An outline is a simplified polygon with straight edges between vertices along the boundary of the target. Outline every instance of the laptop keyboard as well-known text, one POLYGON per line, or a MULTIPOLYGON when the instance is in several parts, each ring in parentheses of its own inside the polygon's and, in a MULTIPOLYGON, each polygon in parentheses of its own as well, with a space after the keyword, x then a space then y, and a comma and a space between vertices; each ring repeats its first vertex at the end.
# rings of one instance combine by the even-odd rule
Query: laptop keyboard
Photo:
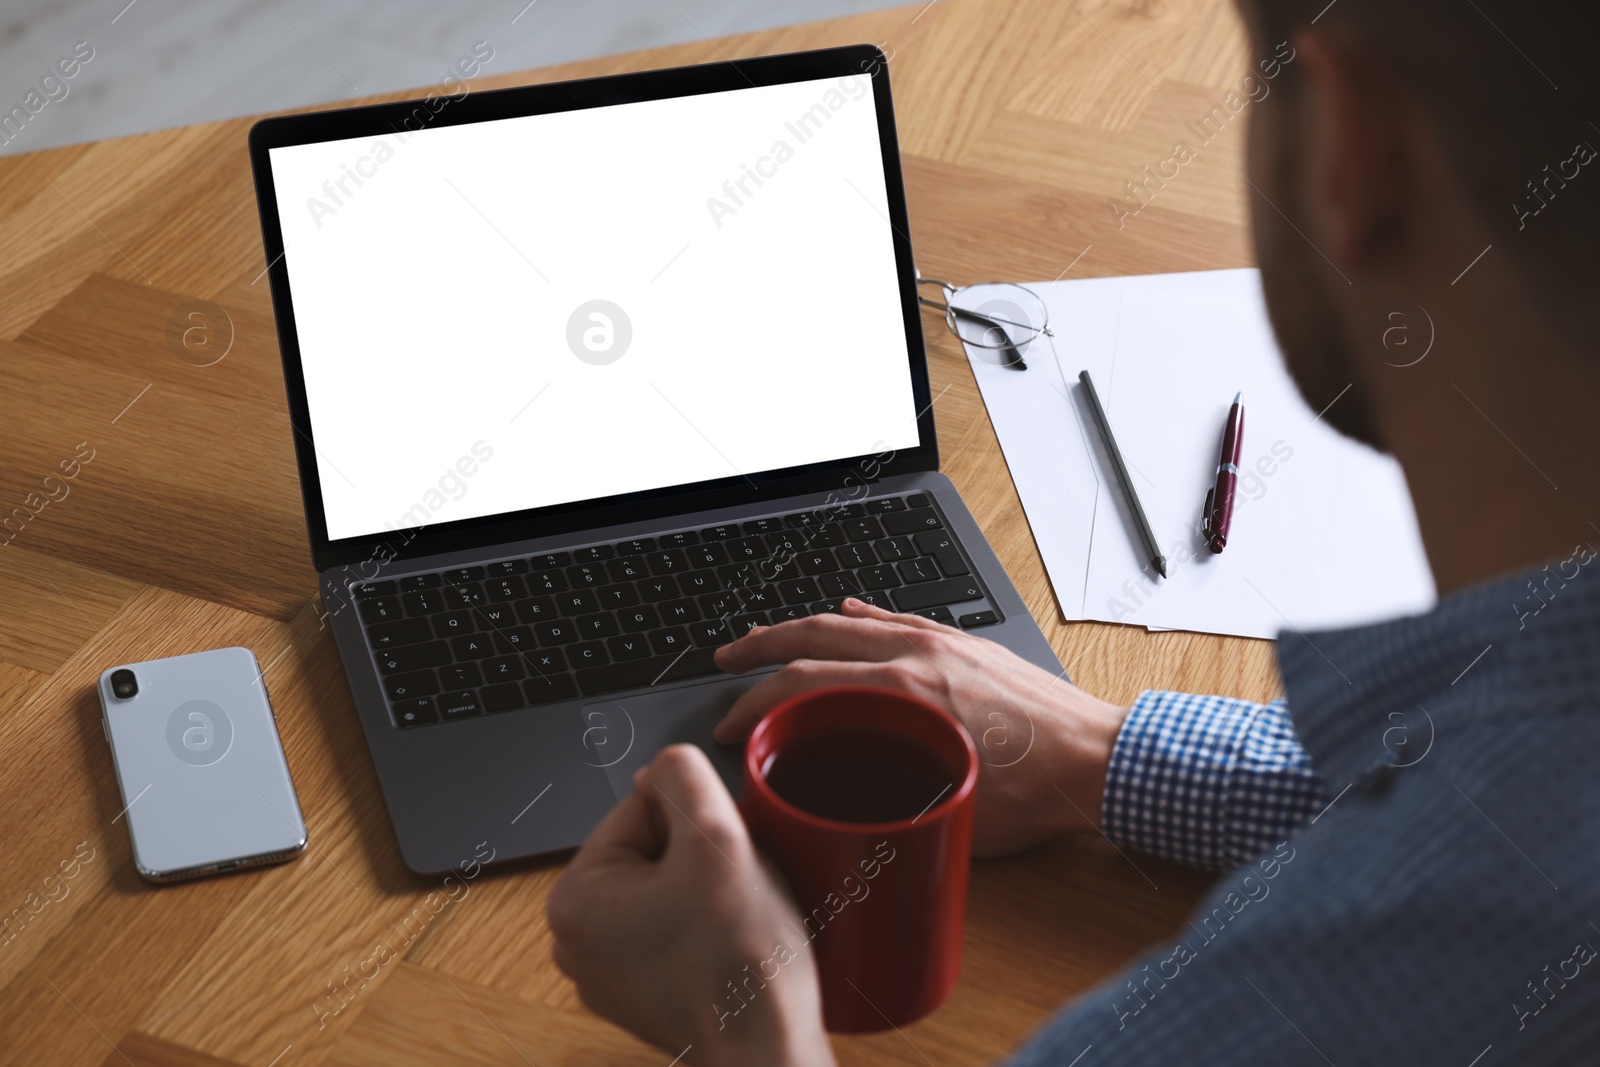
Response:
POLYGON ((601 695, 718 673, 713 652, 751 628, 838 610, 845 597, 971 629, 1002 621, 995 610, 959 611, 987 597, 965 554, 926 494, 913 494, 437 571, 355 585, 353 593, 397 725, 404 728, 601 695))

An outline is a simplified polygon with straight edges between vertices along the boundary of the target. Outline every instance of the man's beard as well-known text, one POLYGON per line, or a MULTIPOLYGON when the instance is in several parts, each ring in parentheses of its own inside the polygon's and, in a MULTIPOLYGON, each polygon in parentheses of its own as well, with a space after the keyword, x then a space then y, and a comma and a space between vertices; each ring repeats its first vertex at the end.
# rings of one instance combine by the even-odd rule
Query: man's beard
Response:
MULTIPOLYGON (((1297 168, 1286 138, 1275 136, 1269 125, 1255 135, 1268 139, 1263 191, 1270 204, 1258 193, 1252 204, 1254 236, 1269 316, 1291 376, 1304 400, 1340 433, 1381 450, 1385 448, 1365 386, 1357 372, 1355 353, 1327 286, 1346 283, 1294 225, 1304 226, 1309 214, 1301 209, 1297 168), (1273 205, 1297 222, 1292 226, 1273 205)), ((1291 114, 1276 116, 1293 121, 1291 114)))

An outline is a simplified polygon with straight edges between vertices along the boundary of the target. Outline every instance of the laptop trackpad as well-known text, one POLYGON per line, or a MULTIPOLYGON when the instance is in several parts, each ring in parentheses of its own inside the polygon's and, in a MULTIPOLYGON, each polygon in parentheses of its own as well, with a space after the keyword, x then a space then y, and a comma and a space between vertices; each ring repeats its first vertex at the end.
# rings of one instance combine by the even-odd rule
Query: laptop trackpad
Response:
POLYGON ((762 672, 757 675, 723 679, 710 683, 586 705, 583 709, 585 760, 604 769, 613 793, 619 800, 632 792, 632 776, 637 768, 648 765, 663 748, 678 742, 693 743, 706 752, 735 799, 743 795, 742 745, 721 745, 710 733, 738 697, 770 672, 762 672))

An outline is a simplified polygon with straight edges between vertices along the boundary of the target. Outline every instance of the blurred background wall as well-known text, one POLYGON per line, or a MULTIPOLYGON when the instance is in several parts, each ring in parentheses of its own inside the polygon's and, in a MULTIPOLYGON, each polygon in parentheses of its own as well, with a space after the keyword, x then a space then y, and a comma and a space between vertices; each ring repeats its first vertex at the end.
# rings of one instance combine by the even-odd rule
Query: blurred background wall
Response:
POLYGON ((167 0, 0 0, 0 156, 152 130, 436 84, 481 41, 493 51, 482 71, 494 74, 892 6, 905 0, 169 0, 167 0))

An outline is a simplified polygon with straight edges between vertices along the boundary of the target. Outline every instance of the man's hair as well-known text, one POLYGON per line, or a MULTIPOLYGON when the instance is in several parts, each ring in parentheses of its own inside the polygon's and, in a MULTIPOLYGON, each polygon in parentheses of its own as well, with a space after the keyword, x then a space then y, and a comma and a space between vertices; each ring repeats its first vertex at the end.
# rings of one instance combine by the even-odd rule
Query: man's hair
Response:
POLYGON ((1509 256, 1536 303, 1570 341, 1588 347, 1594 334, 1589 308, 1600 277, 1600 70, 1594 51, 1600 43, 1600 4, 1576 0, 1300 0, 1242 0, 1264 41, 1275 42, 1310 24, 1352 26, 1392 68, 1434 120, 1464 193, 1488 229, 1495 253, 1509 256))

